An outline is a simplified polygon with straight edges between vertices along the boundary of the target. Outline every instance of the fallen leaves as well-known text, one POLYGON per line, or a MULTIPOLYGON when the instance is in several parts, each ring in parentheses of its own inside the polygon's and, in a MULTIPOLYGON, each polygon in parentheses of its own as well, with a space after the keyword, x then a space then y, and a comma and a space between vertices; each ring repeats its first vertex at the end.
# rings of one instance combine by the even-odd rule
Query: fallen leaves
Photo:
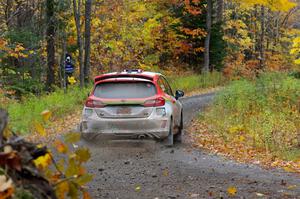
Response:
POLYGON ((237 188, 232 186, 227 189, 227 194, 228 192, 229 196, 235 196, 237 193, 237 188))
POLYGON ((239 162, 258 164, 267 168, 274 167, 279 167, 283 168, 287 172, 300 173, 300 161, 285 161, 277 157, 274 158, 274 156, 263 149, 259 148, 255 148, 249 145, 244 141, 248 138, 243 135, 241 135, 242 127, 231 127, 230 131, 237 134, 236 139, 230 140, 225 141, 219 134, 215 133, 213 128, 205 123, 201 121, 195 121, 191 126, 189 131, 193 133, 191 137, 194 146, 203 148, 217 154, 220 154, 227 157, 232 158, 239 162))
POLYGON ((142 189, 141 188, 140 186, 136 186, 135 191, 138 192, 142 189))

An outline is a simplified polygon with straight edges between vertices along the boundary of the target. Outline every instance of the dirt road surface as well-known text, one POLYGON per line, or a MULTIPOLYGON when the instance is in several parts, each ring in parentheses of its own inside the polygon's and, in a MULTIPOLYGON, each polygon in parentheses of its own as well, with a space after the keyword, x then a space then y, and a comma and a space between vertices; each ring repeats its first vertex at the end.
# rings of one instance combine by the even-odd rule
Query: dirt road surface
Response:
MULTIPOLYGON (((211 154, 201 151, 201 149, 193 148, 186 138, 182 144, 177 144, 172 148, 167 148, 161 143, 146 140, 130 141, 111 141, 103 143, 97 137, 93 137, 92 141, 83 140, 82 143, 90 148, 92 155, 91 161, 86 165, 89 172, 95 175, 94 179, 89 185, 89 189, 93 198, 124 199, 152 199, 219 198, 300 198, 300 176, 279 170, 266 170, 254 165, 240 164, 216 155, 211 154), (236 188, 237 193, 230 197, 227 191, 230 186, 236 188)), ((214 94, 206 94, 182 99, 184 107, 184 119, 185 127, 187 127, 193 118, 207 106, 212 101, 214 94)), ((185 138, 189 134, 185 130, 185 138)))

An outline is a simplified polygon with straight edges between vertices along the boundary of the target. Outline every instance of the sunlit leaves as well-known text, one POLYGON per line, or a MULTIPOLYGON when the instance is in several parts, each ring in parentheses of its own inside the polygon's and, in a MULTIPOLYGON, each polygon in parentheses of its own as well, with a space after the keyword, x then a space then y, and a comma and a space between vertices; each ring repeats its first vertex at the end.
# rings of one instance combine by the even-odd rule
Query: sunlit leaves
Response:
POLYGON ((292 47, 290 51, 290 54, 294 56, 295 58, 294 63, 298 65, 300 65, 300 37, 296 37, 293 41, 292 47))
MULTIPOLYGON (((56 194, 58 198, 77 198, 82 197, 88 199, 91 197, 85 189, 85 185, 92 180, 93 176, 88 174, 83 164, 89 160, 91 156, 89 150, 85 148, 76 147, 74 150, 73 146, 80 140, 80 133, 68 133, 63 136, 52 143, 51 152, 45 147, 41 145, 35 145, 36 149, 35 148, 33 158, 29 160, 30 165, 35 165, 34 169, 38 168, 38 170, 54 186, 56 194), (56 154, 60 156, 57 158, 52 158, 56 154)), ((22 169, 23 163, 17 152, 8 144, 4 149, 4 151, 0 153, 0 166, 10 168, 19 171, 22 169)), ((37 131, 42 138, 48 133, 42 123, 35 122, 35 131, 37 131)), ((45 110, 39 115, 44 123, 49 122, 50 118, 52 114, 49 110, 45 110)))
POLYGON ((76 83, 77 82, 74 76, 70 76, 72 77, 68 77, 68 82, 72 85, 76 83))
POLYGON ((51 160, 51 155, 48 153, 44 155, 37 158, 38 159, 33 160, 34 163, 38 168, 43 169, 47 168, 51 163, 52 159, 51 160))
POLYGON ((262 5, 268 7, 273 10, 276 11, 288 11, 296 6, 296 3, 293 2, 289 0, 275 0, 271 1, 267 0, 235 0, 235 2, 239 3, 243 6, 245 7, 249 6, 262 5))

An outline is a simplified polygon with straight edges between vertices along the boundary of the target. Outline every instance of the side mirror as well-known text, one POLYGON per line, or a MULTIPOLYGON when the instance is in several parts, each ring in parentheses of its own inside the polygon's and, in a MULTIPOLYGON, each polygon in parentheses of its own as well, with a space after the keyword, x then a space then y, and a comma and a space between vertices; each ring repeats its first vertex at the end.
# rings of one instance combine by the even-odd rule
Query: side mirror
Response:
POLYGON ((177 100, 182 97, 184 96, 184 92, 180 90, 177 90, 175 94, 175 96, 176 100, 177 100))

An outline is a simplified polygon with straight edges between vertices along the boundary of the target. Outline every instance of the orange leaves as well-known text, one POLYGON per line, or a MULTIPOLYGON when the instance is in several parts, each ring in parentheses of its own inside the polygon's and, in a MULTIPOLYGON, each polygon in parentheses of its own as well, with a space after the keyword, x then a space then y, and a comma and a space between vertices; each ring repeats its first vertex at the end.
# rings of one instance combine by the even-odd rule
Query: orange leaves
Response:
POLYGON ((185 34, 192 36, 193 38, 198 37, 205 37, 207 33, 206 32, 205 30, 200 28, 192 29, 182 27, 182 28, 179 29, 185 34))
POLYGON ((201 9, 198 7, 196 7, 200 4, 201 0, 186 0, 184 1, 185 3, 185 7, 188 12, 189 13, 195 16, 198 15, 202 13, 201 9))
MULTIPOLYGON (((249 141, 250 140, 247 136, 240 133, 245 130, 243 127, 238 126, 234 126, 228 129, 232 134, 230 138, 226 137, 218 134, 215 128, 208 125, 204 122, 197 121, 199 122, 194 123, 190 130, 194 133, 194 146, 203 148, 218 154, 221 154, 227 157, 232 158, 240 162, 244 162, 248 163, 259 164, 266 167, 280 167, 287 172, 300 173, 300 160, 290 161, 285 161, 279 158, 274 158, 274 156, 266 151, 266 150, 261 148, 257 148, 250 146, 249 141)), ((234 189, 230 189, 230 192, 234 192, 234 189)))
POLYGON ((62 141, 58 140, 57 139, 54 143, 54 145, 56 149, 59 153, 64 153, 64 154, 68 152, 68 148, 67 147, 62 141))
POLYGON ((237 188, 232 186, 227 189, 227 194, 228 192, 229 196, 235 196, 237 192, 237 188))

